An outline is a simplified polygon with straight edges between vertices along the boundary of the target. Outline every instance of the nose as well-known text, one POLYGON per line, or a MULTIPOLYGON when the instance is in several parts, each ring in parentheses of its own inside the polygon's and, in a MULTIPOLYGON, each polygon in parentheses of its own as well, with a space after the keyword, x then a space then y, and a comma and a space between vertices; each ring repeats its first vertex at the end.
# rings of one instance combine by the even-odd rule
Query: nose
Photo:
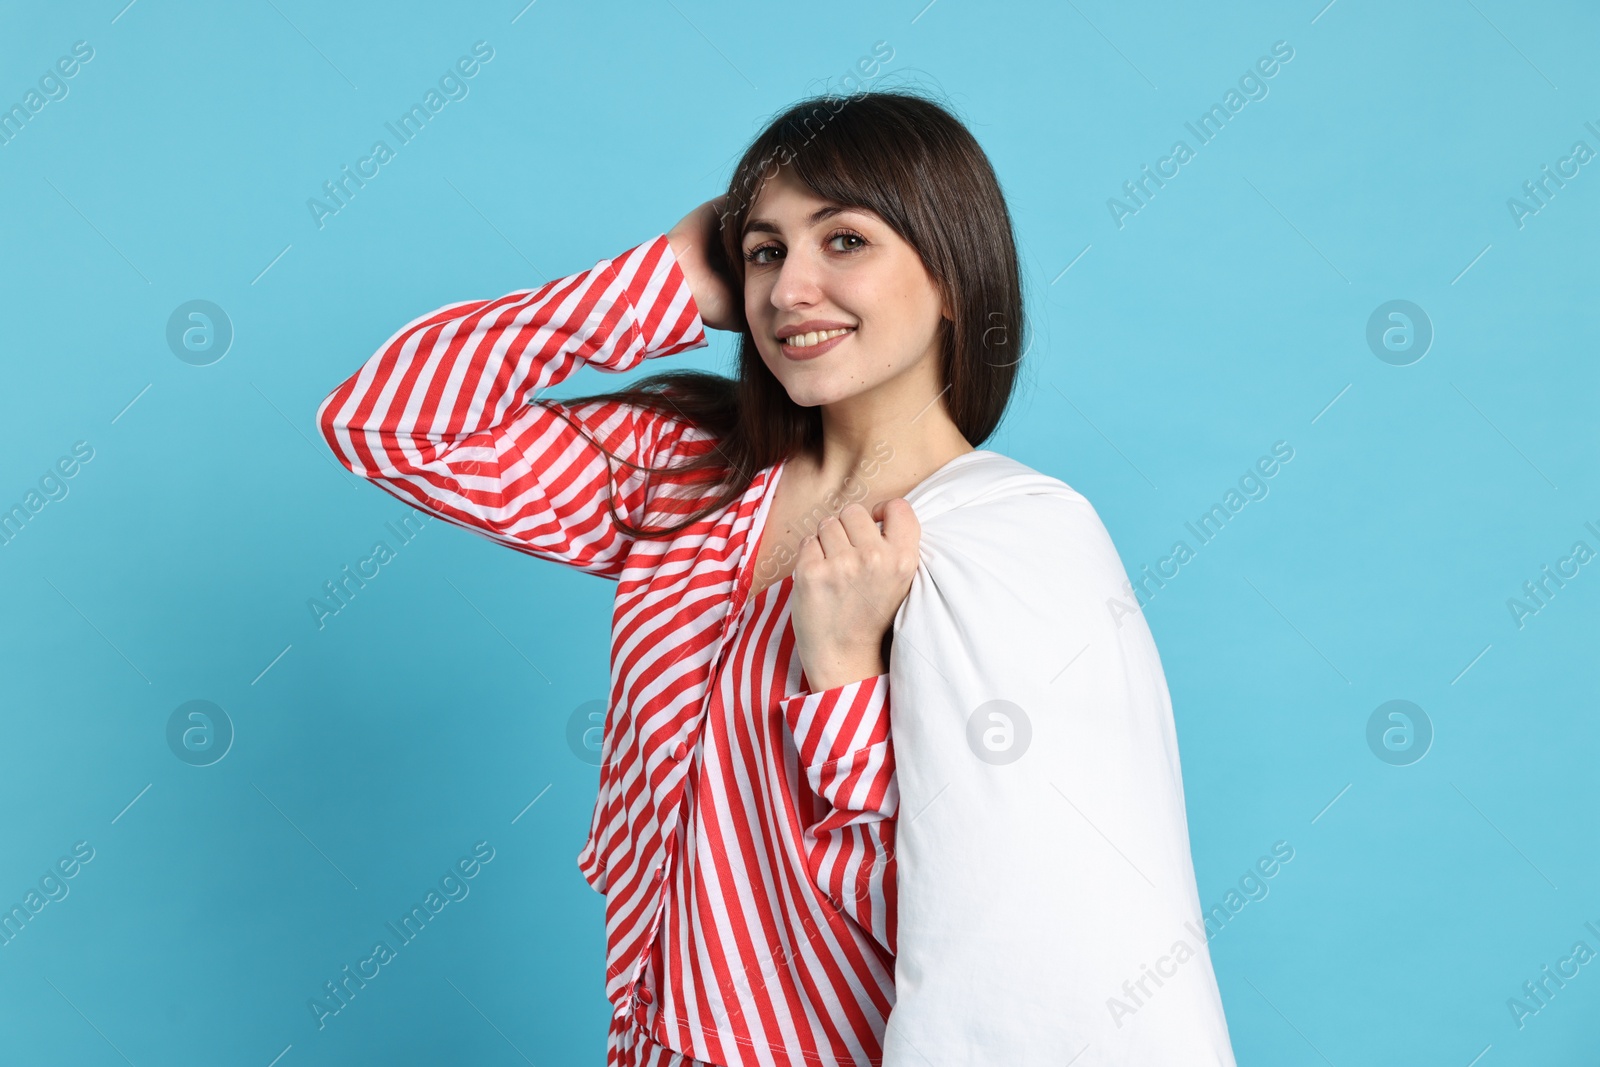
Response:
POLYGON ((790 249, 780 264, 778 276, 771 291, 771 302, 779 311, 812 306, 819 302, 821 295, 821 265, 815 254, 790 249))

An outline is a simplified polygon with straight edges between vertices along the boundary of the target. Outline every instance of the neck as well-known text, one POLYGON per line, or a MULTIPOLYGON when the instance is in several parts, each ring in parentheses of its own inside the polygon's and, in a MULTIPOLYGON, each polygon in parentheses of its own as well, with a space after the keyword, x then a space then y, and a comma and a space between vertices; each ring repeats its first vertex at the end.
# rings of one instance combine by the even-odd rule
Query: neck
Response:
POLYGON ((891 419, 859 418, 859 411, 843 412, 824 407, 821 451, 804 455, 807 480, 824 492, 833 491, 870 507, 879 501, 902 497, 923 480, 956 457, 975 450, 946 412, 939 398, 930 404, 925 401, 908 416, 891 419))

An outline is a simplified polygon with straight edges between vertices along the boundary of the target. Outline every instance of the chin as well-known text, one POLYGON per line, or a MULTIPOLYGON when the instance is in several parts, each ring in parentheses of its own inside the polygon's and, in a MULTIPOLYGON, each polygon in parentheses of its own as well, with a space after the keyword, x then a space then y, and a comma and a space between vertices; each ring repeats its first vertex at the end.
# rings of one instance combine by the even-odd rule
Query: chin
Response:
POLYGON ((819 389, 811 385, 802 385, 794 383, 784 382, 784 387, 790 399, 799 406, 809 408, 823 405, 834 402, 837 398, 832 392, 824 389, 819 389))
POLYGON ((866 391, 870 388, 869 384, 856 381, 838 380, 844 376, 825 372, 818 374, 806 373, 794 374, 792 368, 786 368, 792 371, 788 376, 776 375, 793 402, 802 407, 812 407, 836 403, 866 391))

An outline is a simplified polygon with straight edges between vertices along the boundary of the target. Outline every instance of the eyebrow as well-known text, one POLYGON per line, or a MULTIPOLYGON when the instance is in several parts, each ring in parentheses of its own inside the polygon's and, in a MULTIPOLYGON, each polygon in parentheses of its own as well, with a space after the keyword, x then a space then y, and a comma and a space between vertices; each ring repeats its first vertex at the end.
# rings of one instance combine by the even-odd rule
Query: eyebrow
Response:
MULTIPOLYGON (((750 219, 745 223, 741 236, 741 240, 752 233, 760 232, 781 236, 781 230, 775 221, 764 219, 750 219)), ((862 210, 843 205, 830 204, 816 210, 807 217, 806 225, 814 225, 823 220, 844 212, 862 210)))

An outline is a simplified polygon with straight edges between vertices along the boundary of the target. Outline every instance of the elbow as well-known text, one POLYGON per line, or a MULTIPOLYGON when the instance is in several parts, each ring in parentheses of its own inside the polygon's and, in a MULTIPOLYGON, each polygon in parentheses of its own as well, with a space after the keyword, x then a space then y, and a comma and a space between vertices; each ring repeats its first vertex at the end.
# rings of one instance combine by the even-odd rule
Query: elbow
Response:
POLYGON ((345 445, 349 439, 350 426, 338 417, 346 399, 348 381, 338 387, 325 397, 317 409, 316 422, 324 443, 345 468, 358 475, 364 473, 350 449, 345 445))

